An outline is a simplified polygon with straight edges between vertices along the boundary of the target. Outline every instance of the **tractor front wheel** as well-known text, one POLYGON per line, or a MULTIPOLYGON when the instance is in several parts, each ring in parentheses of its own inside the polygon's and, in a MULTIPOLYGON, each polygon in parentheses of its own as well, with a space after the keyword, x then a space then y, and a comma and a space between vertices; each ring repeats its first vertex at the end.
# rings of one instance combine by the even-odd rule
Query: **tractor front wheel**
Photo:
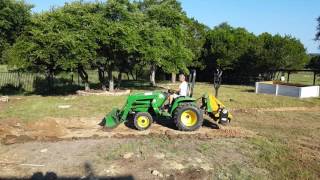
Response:
POLYGON ((176 125, 179 130, 186 131, 194 131, 198 129, 202 126, 203 122, 203 116, 202 111, 198 108, 194 106, 189 104, 185 104, 177 108, 174 115, 174 120, 176 125))
POLYGON ((151 115, 149 114, 151 113, 145 112, 141 112, 137 113, 134 117, 134 125, 136 129, 142 131, 146 130, 150 127, 153 122, 153 119, 151 115))

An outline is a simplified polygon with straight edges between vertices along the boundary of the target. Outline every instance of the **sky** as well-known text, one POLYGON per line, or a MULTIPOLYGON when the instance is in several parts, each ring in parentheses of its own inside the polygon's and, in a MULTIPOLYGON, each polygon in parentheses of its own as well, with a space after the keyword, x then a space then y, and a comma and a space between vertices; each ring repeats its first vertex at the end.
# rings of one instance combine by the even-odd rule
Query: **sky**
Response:
MULTIPOLYGON (((320 42, 314 42, 317 24, 316 18, 320 16, 320 0, 180 0, 181 3, 188 16, 196 19, 200 22, 205 24, 211 28, 218 25, 223 22, 226 22, 235 27, 243 27, 257 35, 266 32, 273 34, 290 35, 295 37, 303 43, 309 53, 320 53, 320 42)), ((39 12, 47 10, 51 7, 56 6, 60 6, 73 0, 24 0, 27 2, 35 5, 34 12, 39 12)))

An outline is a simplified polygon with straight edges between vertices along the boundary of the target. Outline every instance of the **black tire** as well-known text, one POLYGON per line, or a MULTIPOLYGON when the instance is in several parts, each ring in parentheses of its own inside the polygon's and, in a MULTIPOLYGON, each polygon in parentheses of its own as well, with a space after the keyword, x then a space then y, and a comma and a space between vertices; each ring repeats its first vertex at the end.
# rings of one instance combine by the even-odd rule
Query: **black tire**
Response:
POLYGON ((139 112, 135 114, 134 119, 134 126, 137 130, 142 131, 147 130, 152 125, 153 121, 153 119, 150 113, 146 112, 139 112), (145 119, 140 119, 138 118, 143 118, 145 119))
MULTIPOLYGON (((202 126, 203 122, 203 114, 201 110, 197 107, 192 104, 182 104, 175 110, 174 115, 174 121, 178 129, 182 131, 193 131, 197 130, 202 126), (196 120, 188 125, 183 121, 182 116, 184 112, 188 114, 192 114, 190 115, 195 117, 191 117, 193 120, 196 116, 196 120)), ((187 118, 189 118, 188 116, 187 118)))

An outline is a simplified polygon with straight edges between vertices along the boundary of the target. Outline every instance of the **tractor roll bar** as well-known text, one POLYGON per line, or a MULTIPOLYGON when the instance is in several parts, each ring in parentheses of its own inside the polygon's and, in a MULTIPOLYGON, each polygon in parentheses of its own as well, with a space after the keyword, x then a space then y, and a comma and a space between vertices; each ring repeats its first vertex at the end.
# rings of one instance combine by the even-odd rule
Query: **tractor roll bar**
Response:
POLYGON ((193 95, 193 90, 195 85, 196 75, 196 70, 191 70, 189 76, 189 80, 188 78, 189 82, 188 84, 189 88, 188 86, 189 90, 189 96, 192 97, 193 95))

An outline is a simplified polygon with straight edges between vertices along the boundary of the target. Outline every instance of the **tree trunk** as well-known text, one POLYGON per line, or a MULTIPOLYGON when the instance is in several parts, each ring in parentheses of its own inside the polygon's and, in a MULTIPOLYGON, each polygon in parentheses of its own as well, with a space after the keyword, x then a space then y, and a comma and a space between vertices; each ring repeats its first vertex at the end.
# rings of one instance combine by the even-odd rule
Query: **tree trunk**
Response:
POLYGON ((150 75, 150 81, 153 87, 154 86, 156 85, 155 78, 156 70, 156 66, 155 65, 151 65, 151 67, 150 72, 151 70, 150 75))
POLYGON ((171 73, 171 81, 172 83, 176 83, 176 73, 171 73))
POLYGON ((121 70, 119 70, 118 79, 118 83, 117 87, 120 87, 121 86, 122 78, 122 74, 121 70))
POLYGON ((134 80, 138 80, 138 75, 139 77, 138 73, 138 69, 137 71, 136 69, 135 74, 136 79, 134 80))
POLYGON ((85 87, 85 91, 89 91, 90 89, 88 77, 88 75, 85 71, 83 67, 79 67, 78 70, 79 75, 84 83, 85 87))
POLYGON ((75 83, 74 82, 74 73, 72 71, 71 78, 71 84, 75 83))
POLYGON ((106 86, 105 75, 105 71, 103 67, 99 67, 98 70, 99 82, 100 80, 102 90, 105 91, 107 90, 106 86))
POLYGON ((109 91, 112 92, 114 91, 114 81, 112 73, 112 71, 113 73, 112 68, 109 68, 108 72, 109 86, 109 91))
POLYGON ((47 72, 47 78, 46 76, 47 80, 48 86, 48 91, 51 92, 53 87, 53 72, 50 68, 47 72))
POLYGON ((131 76, 132 76, 132 80, 136 80, 133 74, 132 70, 129 71, 131 76))

